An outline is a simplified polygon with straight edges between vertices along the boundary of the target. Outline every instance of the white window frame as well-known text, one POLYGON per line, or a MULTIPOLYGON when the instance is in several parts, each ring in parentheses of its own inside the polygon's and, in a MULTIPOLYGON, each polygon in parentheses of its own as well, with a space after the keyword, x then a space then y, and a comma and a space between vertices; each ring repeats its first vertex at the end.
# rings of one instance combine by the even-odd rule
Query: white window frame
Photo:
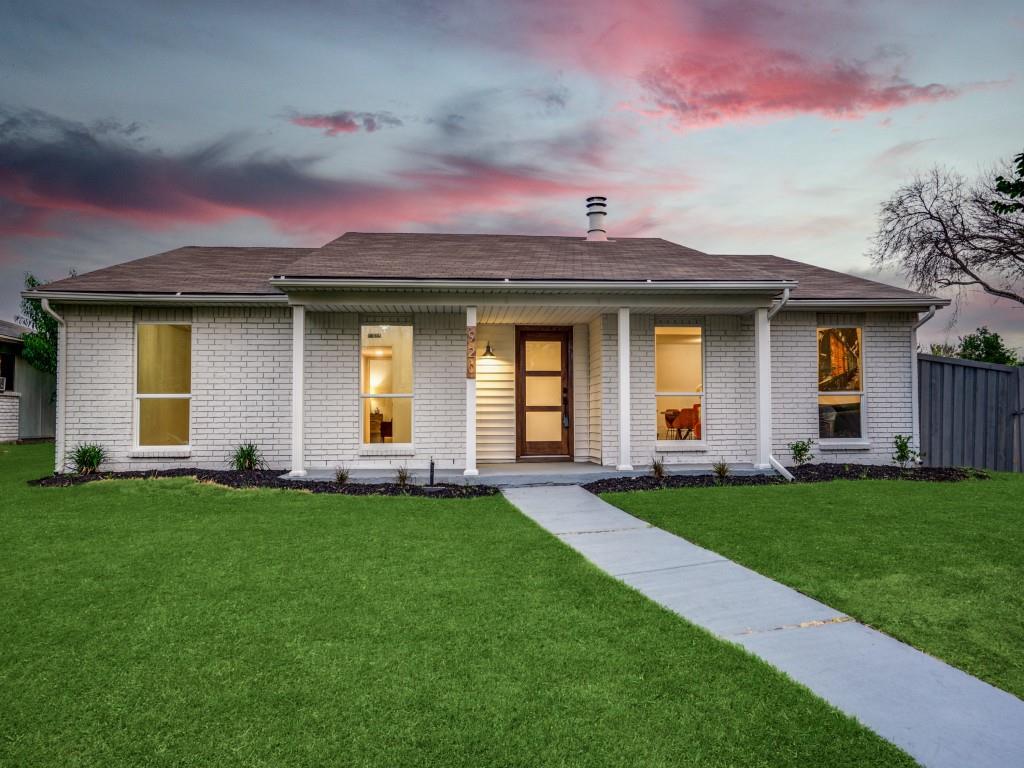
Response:
POLYGON ((866 351, 866 341, 865 326, 856 324, 831 324, 827 325, 816 325, 815 334, 815 374, 817 394, 815 400, 815 411, 818 428, 817 442, 822 450, 866 449, 870 447, 868 427, 868 411, 866 351), (861 386, 859 390, 825 391, 817 390, 818 372, 818 331, 836 328, 857 328, 860 336, 860 362, 861 386), (852 396, 860 396, 861 438, 822 438, 820 432, 820 396, 852 396))
POLYGON ((411 451, 415 443, 416 405, 415 398, 416 383, 415 360, 416 329, 414 323, 409 321, 402 322, 370 321, 362 320, 359 325, 358 364, 357 388, 359 411, 359 432, 358 441, 360 453, 364 455, 379 455, 391 453, 406 454, 411 451), (381 326, 401 327, 406 326, 412 330, 412 389, 411 393, 389 394, 364 394, 363 389, 363 330, 367 327, 379 327, 381 326), (374 443, 364 442, 365 425, 364 399, 408 399, 412 401, 412 423, 410 427, 410 441, 401 443, 374 443))
POLYGON ((699 397, 701 417, 701 438, 697 440, 665 440, 657 439, 657 427, 655 431, 655 451, 660 452, 674 452, 703 451, 707 450, 707 431, 706 384, 706 340, 707 336, 705 323, 655 323, 652 332, 653 359, 654 407, 656 417, 658 416, 657 397, 699 397), (696 328, 700 329, 701 349, 701 392, 665 392, 657 391, 657 352, 656 333, 658 328, 696 328))
POLYGON ((191 321, 166 320, 137 320, 134 325, 134 339, 132 361, 133 399, 133 425, 132 450, 133 454, 187 454, 191 453, 193 430, 193 413, 191 407, 192 391, 193 354, 194 350, 193 325, 191 321), (189 394, 139 394, 138 389, 138 362, 139 328, 144 325, 173 325, 188 326, 190 337, 189 374, 189 394), (140 422, 140 402, 144 399, 189 399, 189 442, 185 445, 141 445, 139 432, 140 422))

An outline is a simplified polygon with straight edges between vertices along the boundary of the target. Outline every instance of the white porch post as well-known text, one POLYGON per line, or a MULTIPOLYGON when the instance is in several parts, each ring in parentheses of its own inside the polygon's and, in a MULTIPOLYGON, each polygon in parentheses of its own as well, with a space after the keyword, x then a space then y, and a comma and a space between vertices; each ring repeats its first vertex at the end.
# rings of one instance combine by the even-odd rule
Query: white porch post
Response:
POLYGON ((305 476, 304 457, 304 350, 305 324, 305 306, 295 304, 292 308, 293 320, 292 395, 292 426, 291 467, 290 476, 297 477, 305 476))
POLYGON ((755 469, 770 469, 771 439, 771 363, 770 324, 767 308, 757 308, 755 314, 756 385, 757 389, 757 444, 755 469))
POLYGON ((465 409, 466 413, 465 434, 465 476, 475 476, 479 474, 477 469, 476 422, 476 407, 477 393, 476 370, 476 340, 477 306, 467 306, 466 311, 466 396, 465 409))
POLYGON ((618 384, 619 400, 618 404, 619 426, 619 445, 617 470, 624 471, 632 470, 630 437, 631 421, 630 366, 630 311, 628 307, 619 307, 618 312, 618 330, 617 334, 618 344, 618 384))

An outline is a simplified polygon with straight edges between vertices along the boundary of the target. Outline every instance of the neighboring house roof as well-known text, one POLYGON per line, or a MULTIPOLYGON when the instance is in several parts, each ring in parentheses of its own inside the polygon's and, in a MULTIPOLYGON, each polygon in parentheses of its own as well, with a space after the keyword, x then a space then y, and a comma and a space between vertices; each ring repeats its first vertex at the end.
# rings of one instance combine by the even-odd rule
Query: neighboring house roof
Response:
POLYGON ((31 329, 16 323, 0 320, 0 341, 17 343, 21 343, 24 334, 31 333, 31 329))
POLYGON ((712 255, 658 238, 619 238, 597 243, 577 237, 452 234, 356 233, 352 232, 314 249, 289 248, 185 247, 48 284, 39 289, 44 292, 281 296, 281 291, 269 282, 270 278, 345 280, 539 281, 596 282, 730 282, 799 281, 790 298, 797 300, 908 302, 947 302, 859 277, 769 255, 712 255))

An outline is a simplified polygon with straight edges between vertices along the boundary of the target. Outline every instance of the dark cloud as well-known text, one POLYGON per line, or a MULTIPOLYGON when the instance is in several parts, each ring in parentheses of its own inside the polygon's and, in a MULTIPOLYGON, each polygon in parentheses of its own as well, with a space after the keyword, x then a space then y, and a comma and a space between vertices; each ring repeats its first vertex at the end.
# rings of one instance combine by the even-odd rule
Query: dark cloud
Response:
POLYGON ((325 114, 307 114, 295 113, 289 116, 290 123, 300 126, 321 129, 327 137, 345 133, 354 133, 361 130, 372 133, 385 126, 394 127, 399 127, 403 125, 403 121, 386 111, 374 112, 359 112, 347 110, 343 110, 325 114))

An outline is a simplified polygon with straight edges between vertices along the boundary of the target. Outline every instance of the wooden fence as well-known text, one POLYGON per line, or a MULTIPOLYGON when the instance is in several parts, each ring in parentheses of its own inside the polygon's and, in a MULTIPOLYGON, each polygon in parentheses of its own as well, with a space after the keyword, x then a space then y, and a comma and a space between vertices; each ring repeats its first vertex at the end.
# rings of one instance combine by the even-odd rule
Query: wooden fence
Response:
POLYGON ((932 466, 968 466, 1005 471, 1024 471, 1024 368, 918 354, 918 373, 920 433, 924 465, 932 466))

